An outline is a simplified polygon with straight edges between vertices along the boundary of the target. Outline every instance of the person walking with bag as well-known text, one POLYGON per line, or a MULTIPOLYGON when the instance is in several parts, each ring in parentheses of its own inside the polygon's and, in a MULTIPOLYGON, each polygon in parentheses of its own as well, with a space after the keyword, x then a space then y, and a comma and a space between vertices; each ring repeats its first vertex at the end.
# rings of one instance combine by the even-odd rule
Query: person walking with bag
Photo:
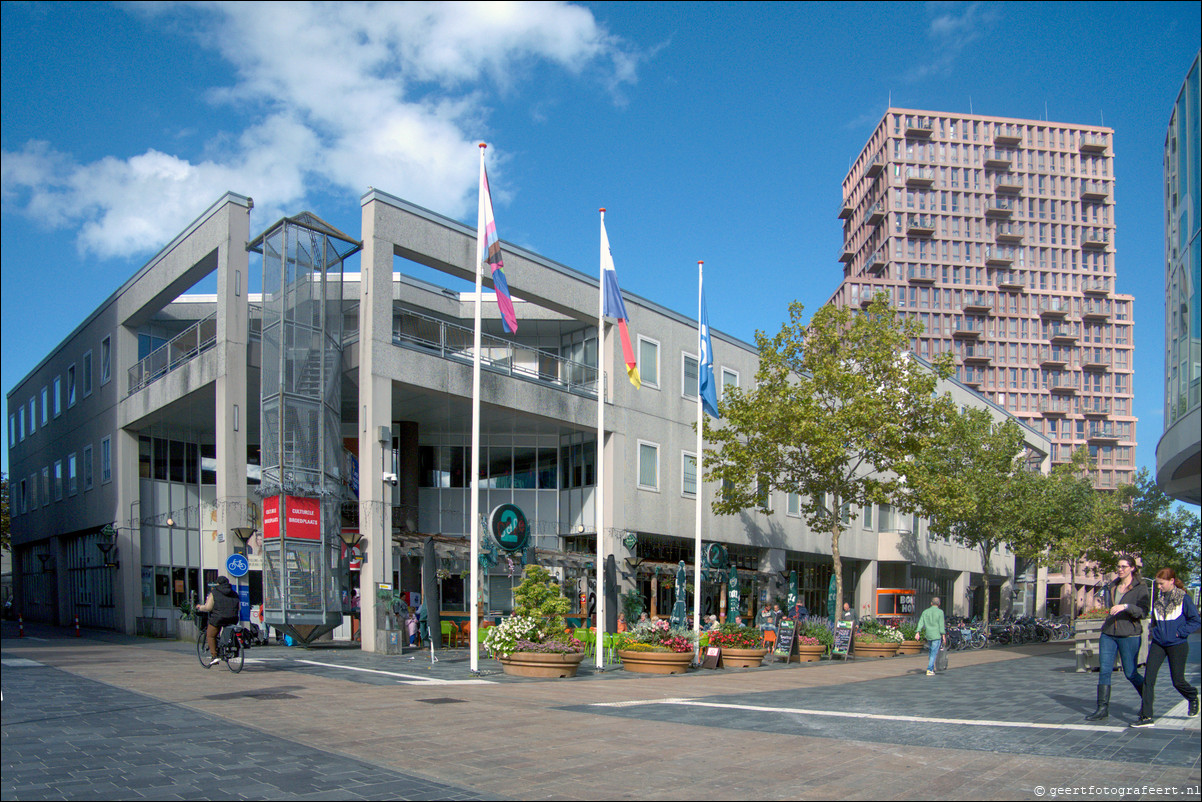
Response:
POLYGON ((1199 716, 1199 691, 1185 680, 1185 664, 1189 649, 1187 642, 1188 636, 1202 627, 1202 619, 1197 608, 1172 568, 1162 568, 1155 576, 1151 609, 1148 652, 1142 692, 1142 702, 1139 718, 1130 727, 1153 727, 1153 709, 1155 684, 1159 670, 1167 656, 1174 688, 1187 700, 1187 717, 1199 716))
POLYGON ((931 606, 924 610, 917 623, 918 631, 927 642, 930 654, 926 676, 934 676, 937 658, 940 648, 946 641, 946 629, 945 616, 940 607, 940 597, 932 597, 931 606))
POLYGON ((1118 558, 1117 576, 1105 589, 1105 597, 1110 604, 1108 617, 1104 621, 1099 640, 1099 673, 1096 710, 1085 717, 1089 722, 1108 718, 1111 693, 1112 675, 1116 658, 1120 658, 1124 675, 1142 696, 1144 680, 1138 672, 1137 658, 1142 638, 1142 619, 1149 613, 1150 595, 1147 585, 1140 579, 1134 558, 1126 554, 1120 554, 1118 558))

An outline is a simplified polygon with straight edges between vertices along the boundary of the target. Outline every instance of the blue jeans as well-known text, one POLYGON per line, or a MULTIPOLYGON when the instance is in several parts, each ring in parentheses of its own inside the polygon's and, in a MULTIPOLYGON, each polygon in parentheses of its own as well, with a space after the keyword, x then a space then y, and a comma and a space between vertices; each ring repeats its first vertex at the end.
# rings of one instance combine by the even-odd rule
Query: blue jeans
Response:
POLYGON ((930 654, 928 666, 928 671, 935 671, 936 659, 941 646, 941 639, 932 639, 927 641, 930 654))
POLYGON ((1138 692, 1142 693, 1143 679, 1137 669, 1137 659, 1142 636, 1116 637, 1101 633, 1099 641, 1099 685, 1111 685, 1112 674, 1115 664, 1116 656, 1120 659, 1124 674, 1138 692))

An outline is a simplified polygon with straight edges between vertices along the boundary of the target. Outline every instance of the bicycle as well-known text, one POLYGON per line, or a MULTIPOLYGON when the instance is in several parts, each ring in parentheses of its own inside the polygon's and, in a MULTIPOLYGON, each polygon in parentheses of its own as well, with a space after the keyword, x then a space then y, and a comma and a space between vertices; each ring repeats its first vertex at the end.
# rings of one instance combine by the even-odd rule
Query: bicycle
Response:
MULTIPOLYGON (((244 665, 246 649, 249 645, 249 639, 244 630, 234 624, 222 628, 217 641, 218 659, 222 660, 231 672, 239 673, 244 665)), ((208 650, 207 639, 207 630, 208 614, 197 612, 196 616, 199 631, 197 641, 197 653, 200 664, 207 669, 211 666, 211 656, 208 650)))

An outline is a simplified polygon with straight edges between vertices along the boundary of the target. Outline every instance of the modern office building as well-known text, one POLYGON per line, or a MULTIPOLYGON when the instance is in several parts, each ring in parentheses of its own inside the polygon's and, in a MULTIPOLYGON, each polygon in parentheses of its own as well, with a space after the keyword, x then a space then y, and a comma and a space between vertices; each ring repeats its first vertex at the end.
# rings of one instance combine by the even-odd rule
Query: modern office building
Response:
POLYGON ((925 325, 914 349, 923 357, 954 353, 957 377, 1050 439, 1053 463, 1067 462, 1073 450, 1087 447, 1096 465, 1095 485, 1109 490, 1131 479, 1135 467, 1136 419, 1133 413, 1133 298, 1115 293, 1115 183, 1112 130, 1101 127, 890 108, 844 179, 838 215, 844 222, 842 282, 831 300, 842 307, 861 307, 877 292, 888 292, 896 308, 925 325))
POLYGON ((1199 302, 1199 290, 1202 285, 1202 242, 1199 233, 1202 205, 1199 186, 1201 169, 1199 124, 1199 57, 1196 56, 1178 95, 1166 133, 1164 161, 1165 189, 1165 431, 1157 447, 1157 480, 1161 488, 1172 497, 1198 505, 1202 503, 1202 449, 1199 442, 1202 429, 1202 307, 1199 302))
MULTIPOLYGON (((430 616, 466 616, 474 296, 414 278, 414 263, 469 281, 474 275, 476 230, 373 189, 362 198, 361 242, 304 213, 251 240, 249 198, 225 195, 128 280, 8 393, 16 604, 28 618, 161 634, 176 630, 177 606, 244 552, 244 615, 272 622, 284 597, 303 600, 314 621, 352 611, 359 590, 364 648, 388 651, 395 645, 396 601, 434 600, 430 616), (250 274, 264 274, 262 294, 247 292, 250 274), (207 276, 215 294, 188 292, 207 276)), ((776 515, 710 516, 714 487, 696 476, 697 322, 638 296, 625 296, 643 388, 627 383, 613 331, 597 331, 597 270, 582 272, 506 244, 504 268, 517 303, 518 331, 506 335, 492 294, 485 294, 480 465, 481 511, 512 504, 523 513, 531 538, 526 550, 491 561, 484 586, 489 610, 507 611, 523 559, 551 565, 572 591, 576 613, 588 615, 598 534, 609 556, 605 591, 612 620, 618 592, 638 592, 653 612, 668 613, 677 561, 693 564, 694 523, 700 497, 711 571, 700 587, 704 612, 721 612, 731 565, 737 572, 747 613, 782 596, 792 571, 811 610, 823 613, 831 570, 829 533, 808 529, 792 496, 772 500, 776 515), (605 460, 605 532, 595 532, 597 460, 605 460), (605 376, 606 432, 600 448, 596 438, 598 370, 605 376)), ((985 577, 978 553, 928 537, 925 523, 878 505, 858 512, 841 542, 846 596, 864 611, 894 613, 902 594, 921 609, 929 595, 942 594, 957 613, 980 608, 988 584, 992 609, 1009 602, 1015 579, 1013 555, 997 552, 985 577)), ((752 345, 714 331, 715 370, 725 387, 753 377, 758 360, 752 345)), ((1052 445, 1039 431, 1025 429, 1031 466, 1046 469, 1052 445)), ((957 381, 940 388, 1003 419, 1008 413, 957 381)), ((290 625, 304 637, 324 629, 293 618, 290 625)))

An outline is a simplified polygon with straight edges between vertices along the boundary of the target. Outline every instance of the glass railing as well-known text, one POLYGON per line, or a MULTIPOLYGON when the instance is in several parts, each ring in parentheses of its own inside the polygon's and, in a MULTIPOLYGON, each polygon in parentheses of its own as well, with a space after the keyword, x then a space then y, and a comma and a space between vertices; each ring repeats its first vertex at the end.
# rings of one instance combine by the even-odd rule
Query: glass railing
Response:
POLYGON ((133 394, 213 347, 216 341, 217 325, 216 312, 194 324, 128 369, 129 385, 127 394, 133 394))
MULTIPOLYGON (((561 357, 555 353, 533 348, 492 335, 482 334, 480 358, 482 369, 584 395, 596 397, 597 368, 561 357)), ((436 354, 442 358, 471 364, 473 357, 473 329, 405 310, 394 313, 393 328, 393 343, 399 346, 436 354)))
POLYGON ((934 168, 923 166, 907 166, 905 172, 905 178, 908 180, 933 181, 935 177, 934 168))

